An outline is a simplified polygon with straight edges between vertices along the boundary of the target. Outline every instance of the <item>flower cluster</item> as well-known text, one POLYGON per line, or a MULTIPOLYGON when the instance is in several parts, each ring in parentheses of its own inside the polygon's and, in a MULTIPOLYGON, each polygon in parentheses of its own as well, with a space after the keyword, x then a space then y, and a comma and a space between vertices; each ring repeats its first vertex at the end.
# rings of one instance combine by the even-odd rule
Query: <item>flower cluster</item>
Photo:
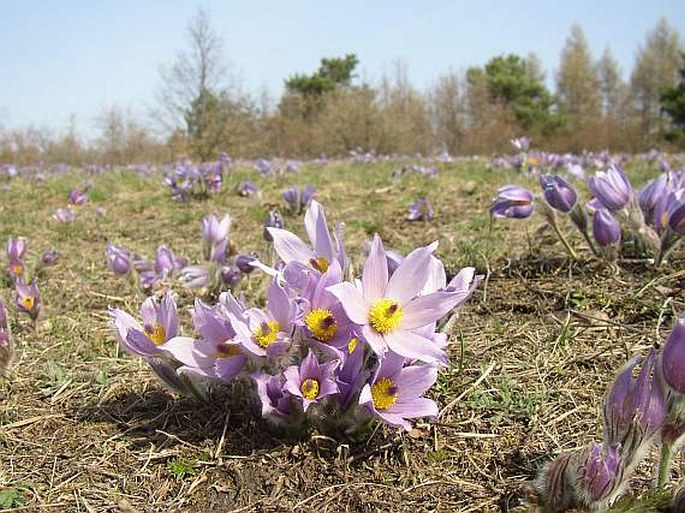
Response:
POLYGON ((315 195, 315 188, 311 185, 307 184, 300 189, 294 186, 286 189, 282 192, 282 197, 285 203, 287 211, 293 214, 298 214, 304 211, 309 206, 315 195))
MULTIPOLYGON (((611 163, 605 170, 598 171, 588 179, 588 186, 593 198, 583 205, 579 200, 577 190, 561 175, 539 175, 538 180, 541 186, 543 202, 538 202, 546 221, 555 231, 571 256, 575 258, 576 254, 565 238, 558 222, 558 214, 567 215, 586 241, 592 252, 597 256, 615 258, 621 249, 631 248, 634 253, 653 256, 656 266, 660 266, 668 252, 685 236, 685 167, 672 171, 667 167, 636 194, 622 167, 611 163)), ((491 216, 499 218, 525 218, 531 216, 535 207, 534 194, 522 187, 511 184, 499 189, 490 209, 491 216)))
POLYGON ((410 419, 438 416, 437 404, 423 396, 437 380, 438 367, 446 363, 447 334, 437 331, 437 323, 465 303, 480 280, 473 268, 464 268, 448 283, 442 262, 433 255, 438 243, 416 249, 391 267, 380 237, 375 236, 360 279, 347 282, 349 264, 339 228, 332 237, 321 205, 313 200, 305 215, 305 226, 311 245, 283 228, 267 227, 280 261, 275 269, 256 263, 271 275, 264 309, 249 307, 226 291, 213 306, 196 299, 191 314, 196 336, 181 336, 174 301, 170 292, 158 302, 151 298, 142 305, 142 325, 122 310, 112 310, 118 340, 127 351, 146 360, 167 384, 182 392, 200 396, 208 381, 247 383, 262 415, 276 424, 290 428, 316 427, 330 433, 352 434, 369 425, 374 418, 394 427, 411 428, 410 419))
POLYGON ((216 162, 194 164, 188 160, 183 160, 164 170, 163 184, 171 189, 173 200, 186 200, 196 197, 204 197, 221 191, 224 178, 224 173, 230 165, 230 158, 223 152, 216 162))
POLYGON ((147 259, 138 257, 122 246, 108 244, 105 249, 109 269, 117 275, 127 277, 134 286, 145 291, 152 291, 169 284, 169 280, 177 279, 185 287, 191 289, 202 289, 209 295, 218 296, 224 286, 231 288, 238 284, 243 275, 252 272, 253 268, 250 263, 255 257, 248 255, 238 255, 235 247, 229 237, 231 220, 228 214, 219 219, 215 212, 202 220, 203 255, 204 263, 189 265, 188 260, 175 254, 167 245, 161 245, 157 248, 154 259, 147 259))
POLYGON ((11 238, 6 242, 6 253, 8 262, 6 266, 8 282, 14 289, 14 304, 18 311, 27 314, 34 323, 39 315, 41 307, 40 295, 36 281, 36 277, 41 271, 42 267, 54 264, 57 259, 57 252, 53 249, 44 252, 39 261, 29 264, 28 257, 28 241, 22 237, 11 238))
POLYGON ((604 403, 603 414, 604 439, 602 445, 593 443, 576 454, 563 453, 544 468, 538 483, 546 511, 562 512, 573 507, 599 509, 608 507, 625 489, 637 466, 645 457, 654 444, 662 446, 656 484, 663 487, 669 480, 672 454, 685 439, 685 317, 680 317, 661 351, 652 348, 642 362, 638 372, 639 357, 635 357, 620 370, 610 386, 604 403))

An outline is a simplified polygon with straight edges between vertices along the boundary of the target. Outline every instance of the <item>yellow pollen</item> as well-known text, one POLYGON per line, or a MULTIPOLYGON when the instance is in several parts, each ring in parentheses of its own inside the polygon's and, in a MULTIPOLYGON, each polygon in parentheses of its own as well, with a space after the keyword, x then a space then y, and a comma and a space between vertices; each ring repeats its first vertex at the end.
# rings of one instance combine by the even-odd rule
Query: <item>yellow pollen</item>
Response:
POLYGON ((371 326, 379 333, 387 333, 393 331, 399 326, 404 314, 404 310, 402 306, 398 304, 395 300, 387 298, 383 298, 376 301, 370 309, 368 319, 371 326))
POLYGON ((309 400, 313 400, 317 398, 319 393, 320 387, 318 380, 309 378, 306 378, 302 383, 300 387, 303 397, 309 400))
POLYGON ((151 326, 146 326, 144 330, 149 339, 156 345, 160 345, 164 343, 166 339, 166 333, 164 328, 159 324, 155 324, 151 326))
POLYGON ((668 224, 668 212, 666 211, 662 213, 662 214, 660 217, 660 226, 663 230, 664 227, 665 229, 668 224))
POLYGON ((529 157, 529 164, 533 166, 537 166, 539 163, 539 159, 536 157, 529 157))
POLYGON ((35 304, 35 299, 31 296, 25 296, 25 297, 21 299, 21 303, 22 307, 26 310, 32 310, 35 304))
POLYGON ((385 377, 380 379, 374 384, 371 387, 371 393, 374 406, 377 410, 385 410, 393 406, 396 402, 398 397, 398 393, 396 385, 391 379, 385 377))
POLYGON ((353 353, 357 346, 359 341, 356 337, 352 337, 354 338, 351 338, 347 345, 348 353, 351 354, 353 353))
POLYGON ((24 268, 22 264, 15 264, 11 267, 11 271, 14 276, 19 276, 23 275, 24 271, 24 268))
POLYGON ((309 262, 311 267, 323 273, 327 271, 331 263, 325 258, 321 257, 311 258, 309 262))
POLYGON ((278 333, 280 330, 280 324, 276 321, 268 321, 265 326, 261 324, 257 327, 253 333, 254 340, 260 347, 265 348, 267 347, 276 341, 278 333))
POLYGON ((217 345, 217 349, 216 358, 228 358, 239 355, 240 351, 237 344, 231 344, 224 342, 217 345))
POLYGON ((305 315, 305 324, 311 331, 314 338, 320 341, 326 342, 335 336, 337 329, 337 323, 335 318, 330 310, 318 309, 314 309, 305 315))

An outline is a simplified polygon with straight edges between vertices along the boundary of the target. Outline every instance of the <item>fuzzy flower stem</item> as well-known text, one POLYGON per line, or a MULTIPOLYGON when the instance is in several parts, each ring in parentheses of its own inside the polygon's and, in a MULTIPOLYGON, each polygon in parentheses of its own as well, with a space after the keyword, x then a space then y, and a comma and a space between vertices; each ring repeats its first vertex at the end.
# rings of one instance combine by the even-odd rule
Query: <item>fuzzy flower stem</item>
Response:
POLYGON ((556 222, 550 223, 555 232, 569 254, 572 259, 577 260, 578 258, 577 254, 569 244, 567 240, 563 234, 558 227, 556 222))
POLYGON ((672 444, 665 441, 661 445, 660 458, 658 468, 657 487, 662 488, 668 483, 670 475, 671 463, 673 448, 672 444))

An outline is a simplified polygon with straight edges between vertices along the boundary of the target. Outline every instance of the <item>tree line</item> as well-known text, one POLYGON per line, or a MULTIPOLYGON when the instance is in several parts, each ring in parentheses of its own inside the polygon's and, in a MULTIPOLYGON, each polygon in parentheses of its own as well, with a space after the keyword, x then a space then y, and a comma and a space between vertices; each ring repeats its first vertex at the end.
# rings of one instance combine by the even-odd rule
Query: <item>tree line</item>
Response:
POLYGON ((223 151, 234 157, 281 157, 300 158, 347 155, 351 150, 374 151, 381 154, 424 155, 447 152, 453 155, 490 154, 509 150, 509 139, 524 134, 534 139, 538 148, 560 152, 604 149, 633 152, 660 146, 676 150, 685 148, 685 54, 678 31, 663 18, 648 32, 636 55, 633 68, 626 82, 609 47, 598 57, 593 56, 581 26, 574 23, 561 53, 558 72, 554 76, 555 91, 549 91, 544 70, 535 54, 494 56, 485 65, 442 74, 427 91, 419 91, 410 81, 406 65, 397 61, 392 72, 373 85, 357 75, 358 59, 355 54, 323 58, 314 73, 297 73, 284 80, 285 91, 277 103, 267 96, 247 94, 229 80, 220 37, 212 30, 207 12, 200 10, 188 26, 188 45, 162 73, 153 116, 155 132, 118 106, 106 109, 97 120, 98 138, 85 145, 72 126, 57 138, 39 129, 0 130, 0 161, 27 163, 39 161, 74 163, 101 162, 116 164, 131 162, 156 162, 184 157, 210 161, 223 151))

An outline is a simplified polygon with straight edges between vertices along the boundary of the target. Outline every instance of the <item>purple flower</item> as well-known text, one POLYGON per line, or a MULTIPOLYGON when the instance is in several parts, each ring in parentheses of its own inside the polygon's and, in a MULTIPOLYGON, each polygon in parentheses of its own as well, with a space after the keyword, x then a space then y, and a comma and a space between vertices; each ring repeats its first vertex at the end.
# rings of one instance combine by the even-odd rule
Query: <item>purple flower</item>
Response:
POLYGON ((11 365, 13 357, 13 347, 6 309, 3 301, 0 298, 0 370, 4 369, 8 369, 11 365))
POLYGON ((285 290, 274 279, 267 290, 267 306, 265 311, 255 308, 250 308, 237 315, 229 310, 227 314, 236 333, 236 341, 241 343, 249 352, 258 357, 271 357, 283 353, 290 345, 290 337, 293 331, 293 324, 297 315, 297 306, 290 298, 285 290))
POLYGON ((132 256, 127 250, 119 246, 108 244, 105 249, 108 261, 108 266, 116 275, 123 275, 128 273, 132 266, 132 256))
POLYGON ((675 391, 681 394, 685 394, 685 317, 680 317, 676 322, 674 327, 669 336, 663 349, 661 361, 663 378, 668 386, 675 391))
POLYGON ((247 197, 252 195, 257 192, 257 188, 255 184, 251 181, 242 181, 237 187, 237 191, 240 196, 247 197))
POLYGON ((28 243, 26 239, 22 237, 18 237, 16 238, 9 238, 6 244, 6 251, 10 262, 20 262, 24 260, 28 246, 28 243))
POLYGON ((286 389, 284 380, 282 376, 272 376, 264 374, 253 374, 252 377, 257 386, 257 394, 260 400, 262 408, 262 415, 265 417, 275 416, 276 417, 286 417, 290 416, 292 412, 291 405, 291 397, 289 393, 286 389))
POLYGON ((427 198, 421 198, 412 204, 409 208, 408 212, 407 219, 411 221, 422 220, 426 221, 432 219, 433 215, 433 209, 431 204, 427 198))
POLYGON ((315 188, 311 185, 308 184, 303 186, 301 190, 294 186, 284 190, 282 194, 282 197, 286 204, 288 210, 295 213, 300 212, 309 206, 315 194, 315 188))
POLYGON ((295 365, 289 367, 283 372, 286 378, 285 389, 294 396, 301 398, 303 409, 305 412, 311 404, 319 402, 323 398, 330 395, 338 393, 338 387, 333 378, 333 374, 339 363, 337 360, 331 361, 321 365, 311 349, 308 354, 302 361, 299 367, 295 365))
POLYGON ((240 269, 235 265, 228 265, 222 267, 220 271, 221 281, 225 284, 230 287, 235 287, 241 281, 242 275, 240 269))
POLYGON ((616 211, 620 210, 626 206, 632 198, 633 194, 632 188, 625 174, 621 168, 613 164, 605 171, 598 171, 595 175, 589 179, 588 184, 591 192, 599 201, 604 207, 612 211, 616 211))
POLYGON ((50 249, 45 251, 42 255, 41 260, 44 265, 49 266, 53 265, 57 262, 58 256, 58 252, 54 249, 50 249))
POLYGON ((672 194, 667 197, 672 200, 664 205, 665 211, 668 221, 668 226, 671 231, 679 235, 685 235, 685 200, 681 199, 677 199, 678 195, 676 194, 672 194))
POLYGON ((345 254, 343 245, 337 236, 334 242, 329 231, 323 207, 313 199, 305 215, 305 228, 314 249, 310 249, 298 236, 286 230, 272 227, 266 228, 273 239, 275 249, 281 259, 287 264, 294 262, 299 262, 307 265, 319 272, 325 272, 332 261, 336 259, 343 270, 345 266, 345 254))
POLYGON ((210 283, 210 274, 209 269, 201 265, 190 265, 181 269, 179 278, 184 287, 191 289, 199 289, 207 287, 210 283))
POLYGON ((272 209, 267 215, 264 220, 263 227, 264 225, 263 238, 268 242, 273 242, 273 238, 268 229, 271 228, 284 229, 284 223, 282 217, 278 211, 272 209))
POLYGON ((17 278, 15 284, 15 289, 14 302, 19 311, 27 313, 32 320, 35 321, 39 315, 41 306, 39 293, 35 279, 27 286, 22 278, 17 278))
POLYGON ((202 224, 202 233, 204 241, 204 255, 205 259, 215 261, 220 263, 225 260, 231 221, 229 214, 226 214, 220 221, 215 212, 208 217, 203 219, 202 224))
POLYGON ((618 243, 621 237, 621 228, 619 224, 610 212, 605 208, 600 208, 595 211, 593 218, 593 235, 596 242, 602 247, 613 245, 618 243))
POLYGON ((158 347, 162 350, 168 351, 173 357, 184 365, 178 368, 178 372, 189 373, 202 378, 212 378, 229 381, 236 377, 243 369, 247 360, 245 351, 239 343, 234 341, 235 333, 224 309, 221 305, 210 307, 196 299, 193 314, 193 323, 200 336, 199 340, 178 336, 170 339, 158 347))
POLYGON ((577 193, 571 185, 558 175, 544 175, 539 177, 539 182, 542 188, 545 199, 551 207, 562 212, 567 213, 575 206, 577 199, 577 193))
POLYGON ((619 372, 609 389, 604 407, 605 441, 607 445, 621 444, 625 460, 628 467, 642 459, 643 454, 665 421, 666 409, 664 394, 655 373, 656 351, 652 348, 643 362, 637 378, 633 378, 633 371, 639 361, 637 357, 628 362, 619 372))
POLYGON ((500 218, 513 218, 520 219, 529 217, 533 213, 534 207, 534 197, 532 193, 522 187, 514 185, 506 185, 498 190, 490 209, 490 213, 493 217, 500 218))
POLYGON ((660 199, 667 195, 670 191, 668 186, 669 182, 667 173, 663 173, 654 179, 649 181, 640 191, 638 197, 638 202, 640 207, 646 218, 651 217, 660 199))
POLYGON ((580 469, 580 486, 583 502, 589 506, 606 501, 610 501, 622 484, 624 466, 620 453, 620 444, 609 444, 604 451, 602 446, 596 443, 592 443, 583 466, 580 469))
POLYGON ((169 292, 164 295, 159 303, 152 297, 146 298, 141 307, 142 325, 127 313, 119 309, 109 309, 117 340, 126 351, 133 355, 145 358, 155 358, 163 355, 160 346, 178 334, 178 316, 176 304, 172 294, 169 292))
POLYGON ((71 209, 67 206, 66 208, 58 208, 55 213, 52 217, 56 220, 61 223, 69 223, 74 222, 75 216, 71 209))
POLYGON ((526 136, 521 136, 521 137, 513 139, 510 141, 513 146, 520 151, 524 152, 528 150, 530 146, 530 139, 526 136))
POLYGON ((68 202, 74 205, 82 205, 86 203, 88 199, 87 193, 81 191, 77 189, 72 189, 69 193, 68 198, 68 202))
POLYGON ((235 265, 241 272, 245 274, 249 274, 253 272, 255 268, 251 263, 257 260, 255 256, 243 254, 239 254, 235 259, 235 265))
POLYGON ((363 406, 371 413, 392 427, 401 427, 409 431, 412 425, 406 420, 421 417, 438 417, 438 408, 434 401, 421 397, 437 380, 437 367, 430 365, 414 365, 403 367, 404 360, 401 356, 390 354, 382 360, 371 382, 366 384, 360 393, 359 404, 363 406))
POLYGON ((418 295, 425 286, 432 272, 430 262, 437 243, 414 250, 408 255, 393 274, 389 277, 386 255, 380 237, 376 235, 366 261, 359 289, 348 281, 332 286, 328 290, 340 300, 349 319, 362 327, 363 336, 376 354, 382 357, 388 349, 407 358, 417 359, 430 363, 444 361, 444 350, 424 333, 426 327, 430 327, 439 319, 448 313, 465 299, 463 293, 452 290, 440 290, 423 295, 418 295))

